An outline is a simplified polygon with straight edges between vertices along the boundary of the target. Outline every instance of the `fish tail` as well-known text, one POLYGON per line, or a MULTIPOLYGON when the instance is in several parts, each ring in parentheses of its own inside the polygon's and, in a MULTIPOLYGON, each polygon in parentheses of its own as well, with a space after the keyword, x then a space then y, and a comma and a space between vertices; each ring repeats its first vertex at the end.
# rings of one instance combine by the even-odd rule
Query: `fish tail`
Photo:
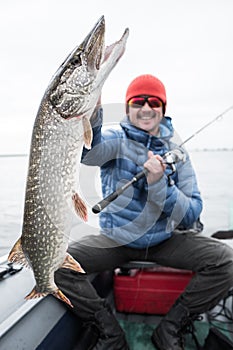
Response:
POLYGON ((37 288, 35 286, 32 291, 24 298, 27 300, 34 299, 38 298, 43 297, 49 294, 48 292, 39 292, 35 289, 37 288))
POLYGON ((51 292, 38 292, 35 286, 32 291, 24 298, 27 300, 34 299, 47 296, 47 295, 51 294, 57 298, 57 299, 61 300, 67 304, 71 307, 73 308, 73 306, 69 299, 62 293, 62 291, 57 288, 55 291, 51 292))
POLYGON ((67 304, 72 308, 73 308, 73 306, 70 300, 65 296, 61 290, 58 289, 51 294, 54 295, 57 299, 61 300, 67 304))

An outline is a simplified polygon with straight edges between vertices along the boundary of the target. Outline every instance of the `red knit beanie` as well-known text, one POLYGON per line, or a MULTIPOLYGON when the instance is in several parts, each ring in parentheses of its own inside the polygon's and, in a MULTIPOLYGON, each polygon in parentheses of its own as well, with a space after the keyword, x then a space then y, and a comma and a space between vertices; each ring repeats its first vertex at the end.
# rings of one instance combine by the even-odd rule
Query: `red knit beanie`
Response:
POLYGON ((158 97, 163 103, 163 110, 165 114, 166 104, 166 92, 164 84, 157 78, 151 75, 147 74, 136 77, 130 84, 126 92, 126 103, 133 97, 141 95, 149 95, 158 97))

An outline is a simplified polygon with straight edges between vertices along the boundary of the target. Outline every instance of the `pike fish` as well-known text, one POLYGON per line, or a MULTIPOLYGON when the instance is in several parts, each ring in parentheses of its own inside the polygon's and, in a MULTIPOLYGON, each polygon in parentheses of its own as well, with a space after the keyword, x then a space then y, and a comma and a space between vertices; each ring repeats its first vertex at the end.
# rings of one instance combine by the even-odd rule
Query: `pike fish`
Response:
POLYGON ((16 262, 26 266, 32 268, 36 284, 32 291, 27 295, 26 299, 41 297, 51 294, 65 302, 72 307, 72 303, 55 284, 54 273, 59 267, 72 269, 79 272, 84 273, 83 269, 79 263, 67 253, 67 249, 71 225, 70 219, 73 208, 83 220, 87 221, 87 207, 75 190, 78 167, 83 146, 90 148, 92 140, 92 131, 89 120, 95 109, 105 80, 124 52, 129 31, 126 29, 120 40, 108 47, 104 45, 105 27, 105 20, 103 15, 81 44, 73 50, 54 75, 46 90, 39 107, 33 128, 26 188, 22 234, 11 250, 8 258, 10 262, 16 262))

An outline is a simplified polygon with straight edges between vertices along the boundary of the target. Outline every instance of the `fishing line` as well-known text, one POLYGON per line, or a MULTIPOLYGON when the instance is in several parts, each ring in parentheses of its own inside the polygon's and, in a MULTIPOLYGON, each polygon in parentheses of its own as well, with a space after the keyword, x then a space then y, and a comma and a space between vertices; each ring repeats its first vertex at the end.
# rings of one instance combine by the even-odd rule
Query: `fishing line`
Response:
POLYGON ((179 147, 183 146, 185 144, 190 140, 193 138, 205 129, 216 121, 222 119, 222 117, 232 109, 233 109, 233 105, 232 105, 212 120, 203 126, 199 129, 193 134, 190 136, 177 147, 179 147))

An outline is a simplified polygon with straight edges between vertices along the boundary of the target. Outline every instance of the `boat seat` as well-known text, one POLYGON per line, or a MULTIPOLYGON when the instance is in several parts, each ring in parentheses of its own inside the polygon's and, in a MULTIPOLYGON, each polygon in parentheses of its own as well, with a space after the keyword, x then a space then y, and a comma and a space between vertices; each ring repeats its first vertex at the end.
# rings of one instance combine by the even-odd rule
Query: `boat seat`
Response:
MULTIPOLYGON (((147 261, 133 260, 119 266, 119 269, 123 272, 128 272, 132 269, 150 269, 156 267, 161 267, 161 265, 160 265, 155 262, 151 261, 147 261)), ((203 231, 204 226, 200 220, 200 218, 198 218, 194 223, 192 227, 188 229, 184 228, 186 227, 178 226, 175 231, 175 232, 181 234, 181 233, 190 232, 198 234, 199 233, 203 231)), ((230 230, 228 235, 230 236, 230 234, 232 239, 233 235, 233 230, 230 230)), ((216 238, 218 238, 217 235, 216 238)))
POLYGON ((119 266, 119 268, 121 272, 121 274, 129 274, 129 271, 133 269, 150 269, 155 267, 159 267, 160 265, 155 262, 149 261, 145 261, 133 260, 135 261, 130 261, 119 266))
POLYGON ((155 262, 149 261, 130 261, 120 266, 115 271, 113 283, 114 300, 116 311, 120 313, 126 313, 158 315, 165 315, 186 287, 192 278, 194 273, 191 271, 178 269, 161 265, 155 262))

